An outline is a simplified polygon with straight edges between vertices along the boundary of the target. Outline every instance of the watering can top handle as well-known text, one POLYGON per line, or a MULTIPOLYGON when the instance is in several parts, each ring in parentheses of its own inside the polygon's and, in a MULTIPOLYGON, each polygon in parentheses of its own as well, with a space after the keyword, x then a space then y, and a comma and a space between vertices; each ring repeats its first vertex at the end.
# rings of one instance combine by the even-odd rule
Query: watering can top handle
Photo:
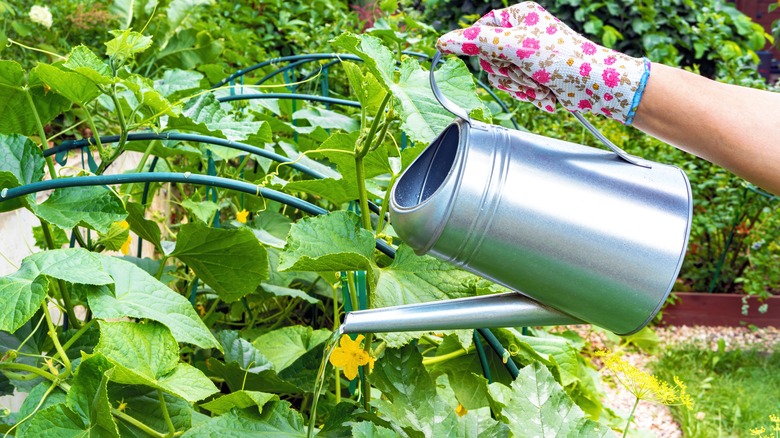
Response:
MULTIPOLYGON (((430 84, 434 95, 440 105, 457 117, 462 119, 470 123, 471 121, 467 111, 451 101, 443 95, 436 82, 434 74, 435 69, 443 56, 441 52, 437 50, 433 57, 430 72, 430 84)), ((650 168, 650 164, 643 160, 641 161, 636 157, 627 153, 610 141, 578 112, 571 112, 580 123, 600 141, 622 159, 627 162, 641 167, 650 168)))
POLYGON ((429 77, 431 88, 435 97, 442 107, 443 107, 457 117, 462 119, 470 123, 471 121, 467 111, 451 101, 444 96, 438 86, 435 79, 434 72, 442 57, 442 53, 437 50, 433 57, 429 77))

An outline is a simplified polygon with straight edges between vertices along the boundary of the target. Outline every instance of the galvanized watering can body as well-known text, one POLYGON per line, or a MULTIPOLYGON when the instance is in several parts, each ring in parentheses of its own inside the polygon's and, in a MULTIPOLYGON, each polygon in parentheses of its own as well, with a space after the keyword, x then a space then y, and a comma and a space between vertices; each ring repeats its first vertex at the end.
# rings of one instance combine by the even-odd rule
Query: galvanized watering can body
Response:
MULTIPOLYGON (((630 334, 644 327, 659 311, 673 285, 681 267, 690 230, 692 207, 690 186, 686 175, 677 167, 641 160, 617 150, 620 154, 469 120, 467 115, 441 95, 432 78, 432 87, 444 106, 459 116, 416 160, 398 180, 390 196, 391 221, 397 234, 420 255, 429 254, 522 293, 517 310, 532 316, 517 315, 527 326, 581 321, 597 325, 619 334, 630 334)), ((354 331, 356 321, 375 321, 371 331, 391 331, 405 315, 416 315, 419 329, 425 326, 426 311, 418 306, 402 306, 393 317, 388 309, 375 309, 363 319, 346 317, 346 331, 354 331)), ((474 316, 493 327, 489 305, 481 309, 479 296, 466 302, 438 305, 445 321, 448 312, 464 321, 462 325, 475 326, 474 316), (463 316, 473 315, 467 324, 463 316)))

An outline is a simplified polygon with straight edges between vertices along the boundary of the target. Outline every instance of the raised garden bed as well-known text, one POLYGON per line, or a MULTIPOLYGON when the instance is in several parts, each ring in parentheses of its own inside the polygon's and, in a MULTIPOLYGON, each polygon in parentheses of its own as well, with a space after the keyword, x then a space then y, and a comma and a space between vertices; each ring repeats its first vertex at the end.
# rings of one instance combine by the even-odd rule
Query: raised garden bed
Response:
POLYGON ((691 292, 674 292, 678 299, 675 304, 669 305, 663 309, 662 325, 742 326, 747 325, 753 325, 759 327, 765 327, 769 326, 780 327, 780 296, 773 296, 762 302, 755 297, 738 294, 701 293, 691 292), (759 312, 759 307, 767 303, 766 313, 759 312), (743 307, 746 303, 748 307, 747 314, 743 314, 743 307))

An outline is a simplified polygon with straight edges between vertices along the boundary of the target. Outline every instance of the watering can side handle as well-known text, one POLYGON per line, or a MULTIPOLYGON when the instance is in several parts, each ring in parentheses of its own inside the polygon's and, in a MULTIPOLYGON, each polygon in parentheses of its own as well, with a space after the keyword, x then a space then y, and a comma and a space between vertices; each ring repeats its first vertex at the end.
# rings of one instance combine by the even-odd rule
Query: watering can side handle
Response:
POLYGON ((457 117, 462 119, 470 123, 471 121, 469 116, 465 109, 462 108, 457 105, 444 96, 438 86, 435 79, 434 72, 442 57, 442 53, 438 49, 432 59, 431 67, 429 76, 431 88, 435 97, 442 107, 443 107, 457 117))
POLYGON ((572 113, 578 121, 596 137, 600 141, 622 159, 627 162, 642 167, 651 168, 651 165, 646 162, 642 162, 634 156, 627 153, 608 139, 606 137, 578 112, 571 111, 572 113))

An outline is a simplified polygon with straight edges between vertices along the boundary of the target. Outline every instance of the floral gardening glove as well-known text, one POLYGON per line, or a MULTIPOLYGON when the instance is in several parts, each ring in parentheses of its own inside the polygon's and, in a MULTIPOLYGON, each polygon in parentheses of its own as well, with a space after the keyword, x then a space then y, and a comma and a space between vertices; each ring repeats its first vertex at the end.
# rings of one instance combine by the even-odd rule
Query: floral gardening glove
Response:
POLYGON ((469 28, 452 31, 442 36, 436 45, 441 52, 461 55, 478 55, 481 67, 488 73, 489 82, 495 87, 506 91, 519 100, 532 102, 538 107, 551 113, 555 111, 556 101, 568 110, 600 113, 626 124, 632 122, 650 73, 650 60, 631 57, 595 44, 576 33, 535 2, 524 2, 507 8, 491 11, 469 28))

